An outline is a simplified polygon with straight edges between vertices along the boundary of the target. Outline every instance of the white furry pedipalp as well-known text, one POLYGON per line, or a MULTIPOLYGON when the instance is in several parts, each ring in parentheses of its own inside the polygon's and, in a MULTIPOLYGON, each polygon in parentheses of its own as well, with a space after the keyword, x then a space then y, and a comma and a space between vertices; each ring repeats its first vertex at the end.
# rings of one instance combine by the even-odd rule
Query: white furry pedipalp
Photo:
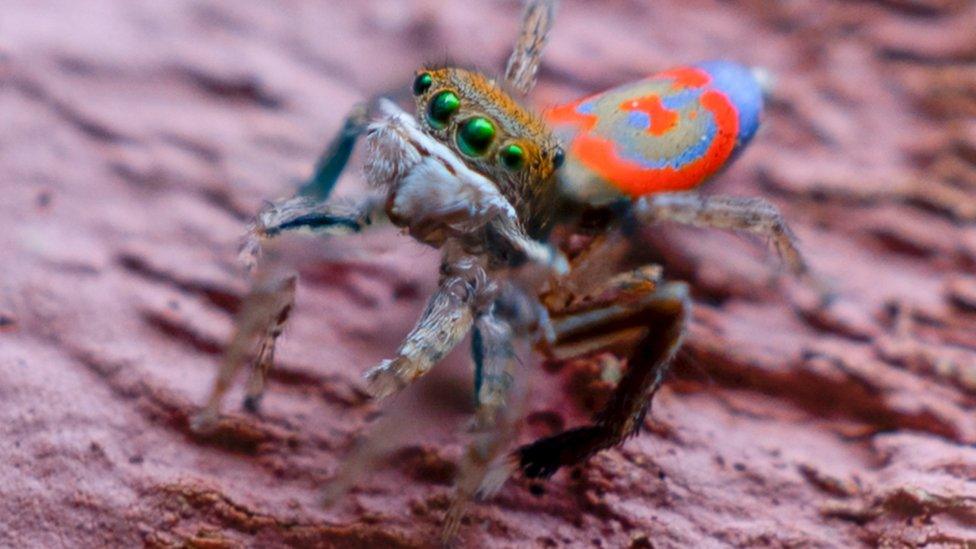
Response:
POLYGON ((384 100, 379 105, 385 117, 369 127, 367 138, 368 156, 365 170, 367 179, 373 186, 388 187, 393 199, 389 209, 390 218, 402 220, 409 226, 419 221, 442 224, 456 233, 466 233, 480 228, 493 218, 502 216, 517 224, 517 215, 514 208, 488 179, 466 166, 452 150, 421 130, 413 118, 390 101, 384 100))

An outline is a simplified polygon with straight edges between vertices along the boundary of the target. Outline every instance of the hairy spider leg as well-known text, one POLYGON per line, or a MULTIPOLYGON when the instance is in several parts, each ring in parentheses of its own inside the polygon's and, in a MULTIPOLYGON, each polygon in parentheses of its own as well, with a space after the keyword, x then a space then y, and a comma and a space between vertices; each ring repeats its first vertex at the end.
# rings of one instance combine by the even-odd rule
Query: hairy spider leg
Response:
POLYGON ((653 223, 669 221, 697 227, 752 233, 769 240, 792 274, 796 276, 807 276, 811 272, 796 245, 796 237, 775 205, 761 198, 753 197, 705 196, 692 192, 682 193, 661 193, 638 198, 632 205, 631 212, 641 223, 653 223))
POLYGON ((257 413, 266 385, 267 376, 274 362, 275 348, 278 339, 282 332, 294 305, 297 275, 288 275, 281 279, 281 283, 270 289, 273 293, 268 317, 267 326, 261 337, 257 356, 251 363, 251 371, 247 384, 247 388, 243 404, 244 409, 251 413, 257 413))
POLYGON ((477 315, 491 303, 497 288, 489 279, 483 267, 477 259, 467 256, 452 258, 449 252, 442 268, 442 275, 438 288, 432 296, 418 321, 399 347, 395 358, 385 360, 365 373, 367 389, 374 398, 384 398, 399 391, 426 373, 454 348, 469 332, 477 315))
POLYGON ((249 228, 239 252, 239 260, 248 271, 253 271, 258 265, 268 240, 275 238, 287 232, 304 232, 324 236, 333 236, 360 232, 375 221, 384 217, 383 208, 383 197, 376 195, 371 195, 354 202, 319 202, 304 196, 296 196, 266 205, 249 228))
POLYGON ((773 246, 781 260, 792 275, 803 282, 817 294, 819 306, 828 306, 836 297, 832 284, 810 268, 797 244, 797 238, 776 206, 764 199, 756 197, 706 196, 693 192, 681 193, 660 193, 639 198, 631 204, 631 215, 641 223, 673 222, 691 226, 754 234, 764 239, 773 246))
MULTIPOLYGON (((453 537, 467 504, 472 498, 493 459, 502 453, 514 423, 514 415, 503 407, 511 382, 511 375, 516 359, 513 341, 517 326, 513 327, 511 309, 498 305, 497 298, 500 292, 477 259, 460 253, 452 246, 447 247, 439 285, 414 327, 399 347, 396 358, 384 361, 366 372, 367 388, 376 399, 384 398, 399 391, 426 373, 459 343, 474 328, 478 335, 473 337, 477 376, 482 376, 478 408, 486 410, 478 414, 474 423, 477 431, 461 460, 455 493, 444 529, 445 541, 453 537)), ((393 449, 392 440, 398 440, 390 430, 403 430, 393 418, 380 419, 376 432, 361 441, 325 489, 325 501, 332 502, 339 499, 365 469, 376 464, 380 457, 393 449)))
POLYGON ((566 358, 606 351, 612 351, 628 358, 628 368, 604 408, 595 415, 592 424, 564 431, 518 448, 507 466, 510 471, 517 467, 528 477, 549 477, 561 467, 579 464, 598 452, 617 445, 637 432, 684 336, 691 307, 688 285, 680 282, 655 282, 658 270, 653 265, 615 278, 608 287, 617 291, 605 291, 595 299, 562 311, 550 311, 555 340, 551 345, 543 345, 543 351, 555 358, 566 358))
POLYGON ((223 397, 241 368, 248 360, 256 342, 261 341, 257 359, 252 362, 252 370, 243 406, 250 411, 256 411, 265 385, 265 380, 273 360, 275 343, 290 313, 294 300, 296 281, 296 275, 274 276, 261 274, 248 295, 244 300, 235 322, 235 331, 224 354, 206 405, 191 421, 191 427, 198 432, 207 432, 216 425, 223 397))
POLYGON ((508 443, 514 436, 517 415, 508 402, 513 381, 514 370, 518 363, 514 342, 515 334, 519 332, 509 319, 498 313, 499 305, 497 301, 490 310, 477 318, 472 333, 472 355, 475 366, 475 383, 476 413, 471 425, 471 436, 461 457, 450 505, 445 516, 441 539, 447 543, 455 537, 468 504, 473 500, 496 458, 504 453, 508 443))
POLYGON ((491 313, 481 315, 476 319, 471 339, 472 347, 472 356, 475 368, 474 387, 477 409, 473 427, 477 429, 489 427, 494 424, 497 411, 505 405, 506 395, 512 382, 514 366, 518 363, 513 342, 514 334, 510 324, 491 313))
POLYGON ((265 388, 268 373, 273 364, 276 342, 283 330, 294 303, 297 274, 258 269, 265 241, 287 232, 302 231, 326 235, 334 235, 362 231, 382 210, 382 197, 371 196, 351 204, 325 202, 346 165, 357 138, 365 127, 366 107, 358 104, 348 116, 342 128, 318 162, 312 176, 293 197, 269 204, 259 213, 249 230, 241 248, 240 259, 248 271, 259 271, 235 321, 235 332, 223 356, 216 379, 205 407, 193 420, 193 428, 203 432, 213 427, 219 415, 221 401, 238 371, 251 356, 256 344, 257 352, 252 364, 243 406, 248 412, 256 413, 265 388))
POLYGON ((558 4, 558 0, 529 0, 526 4, 520 28, 520 32, 513 51, 508 60, 505 73, 506 81, 523 94, 527 94, 534 86, 536 79, 536 75, 543 51, 548 40, 548 36, 554 22, 556 8, 558 4))

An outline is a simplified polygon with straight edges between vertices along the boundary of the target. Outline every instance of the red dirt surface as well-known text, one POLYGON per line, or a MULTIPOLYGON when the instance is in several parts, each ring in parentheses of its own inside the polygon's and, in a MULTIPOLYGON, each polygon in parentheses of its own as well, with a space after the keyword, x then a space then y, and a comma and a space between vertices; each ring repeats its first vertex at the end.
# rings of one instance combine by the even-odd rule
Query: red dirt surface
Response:
MULTIPOLYGON (((346 240, 290 239, 286 245, 302 272, 297 305, 259 418, 239 412, 240 392, 231 395, 217 437, 193 437, 186 421, 204 399, 246 284, 235 260, 237 239, 262 200, 289 193, 357 99, 407 85, 414 67, 433 59, 500 68, 516 30, 519 2, 115 0, 5 0, 0 12, 0 546, 426 546, 436 538, 448 500, 472 397, 465 352, 455 353, 429 381, 384 409, 403 426, 401 449, 388 464, 364 475, 334 508, 320 505, 321 489, 380 410, 361 392, 360 372, 393 352, 433 286, 437 255, 388 230, 346 240)), ((976 92, 976 4, 966 0, 767 2, 566 0, 533 96, 539 106, 566 100, 681 63, 723 57, 767 67, 779 83, 760 134, 739 163, 712 186, 711 192, 766 196, 784 210, 814 268, 832 283, 840 298, 824 311, 797 282, 775 283, 775 262, 758 242, 713 232, 657 228, 646 234, 671 277, 690 280, 697 300, 691 337, 641 436, 535 489, 522 479, 511 482, 493 499, 473 509, 460 534, 465 545, 594 547, 976 545, 976 92)), ((528 433, 580 422, 603 389, 590 364, 548 373, 529 364, 528 433)), ((355 193, 362 183, 355 170, 342 181, 341 194, 355 193)))

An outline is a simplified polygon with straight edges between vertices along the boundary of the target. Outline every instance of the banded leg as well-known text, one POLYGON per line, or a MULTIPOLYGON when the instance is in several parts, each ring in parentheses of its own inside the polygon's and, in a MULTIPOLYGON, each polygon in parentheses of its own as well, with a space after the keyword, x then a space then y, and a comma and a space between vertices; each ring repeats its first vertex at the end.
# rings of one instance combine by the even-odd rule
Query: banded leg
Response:
POLYGON ((253 363, 244 406, 248 411, 255 412, 263 392, 267 374, 272 364, 276 340, 280 334, 293 306, 297 276, 291 275, 274 279, 264 278, 259 280, 245 300, 236 320, 234 335, 223 355, 219 370, 206 405, 191 421, 191 428, 198 432, 206 432, 214 426, 219 416, 222 399, 240 369, 250 357, 256 341, 260 339, 257 358, 253 363))
POLYGON ((259 213, 255 221, 249 229, 239 255, 240 260, 248 271, 255 270, 263 253, 263 246, 266 240, 277 237, 286 232, 304 231, 322 235, 339 235, 359 232, 371 224, 378 215, 382 215, 383 198, 378 196, 369 196, 355 203, 331 202, 317 202, 305 196, 298 196, 269 204, 259 213))
POLYGON ((627 371, 618 384, 604 408, 594 416, 593 424, 568 430, 523 446, 514 453, 515 464, 527 477, 549 477, 561 467, 581 463, 599 451, 615 446, 637 432, 683 338, 691 305, 687 285, 676 282, 647 285, 648 270, 637 270, 635 283, 627 286, 638 294, 625 301, 608 299, 553 316, 552 323, 557 339, 550 351, 554 356, 565 356, 570 353, 590 353, 608 350, 634 349, 629 355, 627 371))
POLYGON ((633 204, 633 211, 639 220, 650 223, 662 221, 671 221, 699 227, 750 232, 769 239, 792 273, 798 276, 809 275, 809 269, 796 245, 796 238, 775 206, 763 199, 751 197, 704 196, 693 193, 663 193, 640 198, 633 204))
POLYGON ((556 5, 559 3, 555 0, 529 0, 526 4, 521 25, 520 33, 513 51, 508 60, 505 75, 506 81, 523 94, 527 94, 535 84, 535 77, 548 36, 554 22, 556 5))
POLYGON ((365 373, 369 392, 376 398, 383 398, 397 392, 427 372, 459 343, 471 329, 476 311, 489 304, 496 287, 488 281, 484 268, 472 258, 465 257, 457 261, 446 263, 439 287, 430 299, 418 322, 400 345, 396 358, 385 360, 365 373))
MULTIPOLYGON (((240 253, 240 259, 248 271, 256 270, 261 254, 263 241, 288 231, 305 230, 327 234, 357 232, 370 223, 382 200, 371 196, 355 204, 325 203, 335 183, 346 166, 357 138, 365 129, 366 107, 361 105, 353 109, 340 132, 333 140, 318 162, 311 178, 302 186, 294 197, 265 206, 249 229, 240 253)), ((206 431, 214 426, 219 415, 221 402, 233 379, 252 353, 255 343, 259 340, 257 353, 252 365, 244 406, 248 411, 256 412, 265 387, 267 374, 273 364, 276 341, 281 334, 294 302, 296 279, 295 274, 275 275, 265 272, 256 276, 250 292, 245 298, 235 322, 235 331, 223 357, 206 405, 191 421, 191 427, 198 432, 206 431)))
POLYGON ((492 464, 498 456, 504 453, 507 443, 512 439, 515 428, 515 415, 506 405, 513 382, 513 373, 517 358, 513 341, 515 334, 509 321, 496 315, 494 305, 490 311, 478 317, 472 335, 472 353, 475 366, 475 393, 477 400, 476 412, 472 424, 472 438, 467 444, 460 461, 451 502, 446 514, 441 538, 446 544, 456 535, 468 504, 473 500, 483 484, 492 464))

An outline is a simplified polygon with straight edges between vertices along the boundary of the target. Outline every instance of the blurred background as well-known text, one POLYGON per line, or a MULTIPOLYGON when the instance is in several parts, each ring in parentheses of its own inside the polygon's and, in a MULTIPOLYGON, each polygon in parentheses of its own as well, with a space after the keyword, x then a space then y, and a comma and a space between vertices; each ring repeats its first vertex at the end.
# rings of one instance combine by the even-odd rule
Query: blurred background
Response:
MULTIPOLYGON (((0 466, 0 546, 184 545, 423 546, 438 532, 464 440, 462 427, 471 407, 470 373, 465 350, 454 354, 420 389, 385 408, 406 427, 391 461, 365 474, 337 506, 320 506, 319 492, 380 410, 361 391, 360 373, 392 353, 417 316, 436 278, 437 254, 387 229, 345 240, 287 239, 283 249, 301 275, 296 313, 282 342, 260 418, 239 412, 240 390, 230 395, 217 437, 193 437, 186 421, 204 400, 247 283, 236 261, 238 240, 262 201, 290 194, 357 100, 409 86, 415 66, 445 60, 499 74, 517 33, 520 1, 431 1, 5 0, 0 8, 0 466)), ((762 242, 714 232, 655 227, 645 234, 651 256, 695 289, 695 319, 686 347, 656 403, 643 435, 540 487, 513 480, 494 499, 472 509, 461 535, 467 545, 639 547, 706 544, 746 546, 976 543, 976 162, 976 3, 966 0, 784 1, 564 0, 531 100, 540 108, 682 64, 721 57, 767 68, 777 81, 760 133, 738 163, 712 184, 708 192, 766 197, 782 208, 811 264, 839 296, 823 309, 802 285, 778 278, 777 263, 762 242)), ((608 388, 598 365, 585 360, 544 370, 526 360, 525 438, 583 421, 608 388)), ((363 188, 356 157, 337 194, 351 196, 363 188)))

